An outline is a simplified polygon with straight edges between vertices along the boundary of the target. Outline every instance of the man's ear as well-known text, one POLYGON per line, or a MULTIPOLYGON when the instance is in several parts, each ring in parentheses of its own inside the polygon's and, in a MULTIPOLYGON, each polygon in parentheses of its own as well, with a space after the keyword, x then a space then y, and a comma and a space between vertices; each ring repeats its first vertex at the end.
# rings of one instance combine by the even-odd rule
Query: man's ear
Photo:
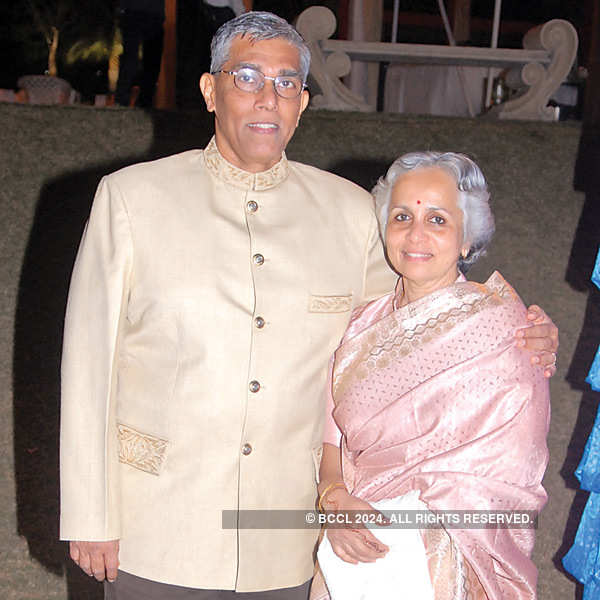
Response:
POLYGON ((201 77, 199 81, 199 87, 205 101, 208 112, 215 112, 215 101, 216 85, 215 78, 212 74, 208 73, 204 73, 201 77))
POLYGON ((296 127, 299 125, 301 115, 307 107, 309 102, 309 97, 310 99, 309 93, 307 90, 303 90, 301 94, 300 107, 296 127))

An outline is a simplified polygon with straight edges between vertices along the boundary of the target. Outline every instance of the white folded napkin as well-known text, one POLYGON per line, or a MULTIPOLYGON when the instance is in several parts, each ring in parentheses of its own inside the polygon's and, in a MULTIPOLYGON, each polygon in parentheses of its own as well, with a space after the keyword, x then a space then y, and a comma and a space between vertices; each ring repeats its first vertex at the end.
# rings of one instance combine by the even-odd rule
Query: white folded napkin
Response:
MULTIPOLYGON (((400 529, 393 526, 380 526, 368 525, 374 536, 390 548, 386 555, 372 563, 360 563, 356 565, 343 561, 334 553, 326 533, 317 552, 319 564, 329 591, 331 600, 383 600, 402 597, 414 600, 435 600, 429 573, 423 541, 419 529, 400 529)), ((385 515, 391 511, 416 510, 427 510, 426 506, 421 502, 417 491, 412 491, 398 498, 388 499, 373 503, 373 507, 385 515)))

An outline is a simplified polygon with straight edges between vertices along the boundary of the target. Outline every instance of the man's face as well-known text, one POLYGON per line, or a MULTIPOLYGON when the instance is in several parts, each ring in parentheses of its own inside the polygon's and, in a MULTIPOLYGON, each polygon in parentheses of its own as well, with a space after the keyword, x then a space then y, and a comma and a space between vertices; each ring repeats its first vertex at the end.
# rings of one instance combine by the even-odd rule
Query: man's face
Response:
MULTIPOLYGON (((200 80, 200 88, 209 111, 215 113, 215 133, 217 145, 223 157, 236 166, 250 172, 260 172, 268 169, 279 161, 298 124, 300 116, 308 104, 308 92, 304 90, 297 98, 285 99, 277 95, 272 80, 266 80, 263 88, 256 93, 244 92, 235 86, 233 76, 222 72, 214 75, 204 73, 200 80)), ((246 65, 260 71, 265 75, 273 77, 298 73, 300 69, 299 52, 293 45, 283 39, 276 39, 253 42, 245 37, 236 37, 231 46, 229 59, 221 69, 233 72, 246 65)))

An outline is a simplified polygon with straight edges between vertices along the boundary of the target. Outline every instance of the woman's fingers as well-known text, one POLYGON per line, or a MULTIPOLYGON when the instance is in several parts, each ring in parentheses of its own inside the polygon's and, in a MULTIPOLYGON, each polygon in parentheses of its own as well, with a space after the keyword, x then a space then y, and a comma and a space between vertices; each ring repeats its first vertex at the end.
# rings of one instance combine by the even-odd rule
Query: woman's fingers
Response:
POLYGON ((389 549, 386 545, 381 543, 368 529, 328 529, 328 537, 334 551, 338 556, 347 562, 373 562, 385 555, 389 549))

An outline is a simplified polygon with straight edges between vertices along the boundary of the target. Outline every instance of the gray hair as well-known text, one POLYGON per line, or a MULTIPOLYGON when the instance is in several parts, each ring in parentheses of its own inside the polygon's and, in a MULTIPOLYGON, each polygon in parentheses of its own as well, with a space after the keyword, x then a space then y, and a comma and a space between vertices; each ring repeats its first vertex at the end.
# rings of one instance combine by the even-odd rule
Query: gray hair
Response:
POLYGON ((434 167, 443 169, 453 177, 459 190, 458 205, 463 215, 463 242, 466 241, 471 245, 467 257, 459 257, 458 264, 459 269, 464 272, 485 253, 495 230, 494 219, 489 204, 489 194, 485 177, 477 164, 468 157, 462 154, 449 152, 445 153, 433 152, 414 152, 406 154, 395 160, 388 170, 385 176, 380 178, 372 191, 375 199, 376 211, 382 237, 384 241, 393 186, 398 178, 409 171, 434 167))
POLYGON ((284 39, 298 49, 300 61, 300 76, 305 83, 310 65, 310 51, 304 40, 294 27, 284 19, 268 12, 258 11, 252 11, 241 15, 223 24, 216 32, 211 43, 211 62, 210 69, 211 73, 215 73, 221 69, 228 59, 232 42, 235 38, 248 36, 253 42, 275 39, 284 39))

